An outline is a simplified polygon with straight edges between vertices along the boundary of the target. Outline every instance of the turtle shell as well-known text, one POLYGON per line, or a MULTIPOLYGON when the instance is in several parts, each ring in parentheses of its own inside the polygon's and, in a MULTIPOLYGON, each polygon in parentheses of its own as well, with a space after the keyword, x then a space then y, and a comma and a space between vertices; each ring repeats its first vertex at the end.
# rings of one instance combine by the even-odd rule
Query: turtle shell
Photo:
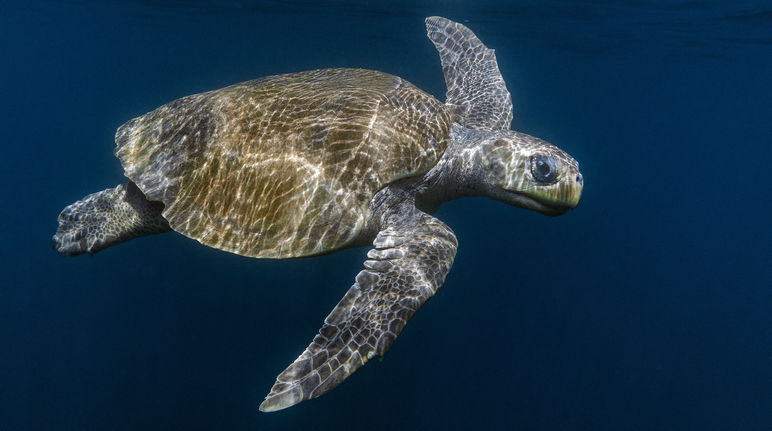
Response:
POLYGON ((397 179, 423 174, 435 165, 447 147, 451 120, 444 104, 402 79, 382 72, 357 69, 325 69, 263 78, 179 99, 124 124, 116 133, 116 153, 129 179, 136 183, 149 200, 164 203, 163 215, 174 230, 209 246, 246 256, 278 258, 305 256, 328 252, 350 244, 365 225, 370 201, 377 191, 397 179))

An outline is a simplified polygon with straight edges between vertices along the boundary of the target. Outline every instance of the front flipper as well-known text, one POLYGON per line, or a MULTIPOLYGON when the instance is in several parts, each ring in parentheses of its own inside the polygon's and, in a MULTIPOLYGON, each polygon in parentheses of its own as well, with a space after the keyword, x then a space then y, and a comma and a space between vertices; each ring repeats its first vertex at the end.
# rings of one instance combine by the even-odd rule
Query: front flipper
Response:
POLYGON ((488 48, 465 26, 441 17, 428 17, 426 21, 427 34, 435 46, 439 53, 447 88, 446 104, 451 106, 461 118, 461 126, 478 130, 509 130, 513 116, 511 97, 499 70, 494 50, 488 48))
POLYGON ((407 322, 426 300, 433 296, 442 284, 452 265, 457 247, 457 240, 450 228, 429 214, 419 213, 410 222, 390 226, 380 232, 374 242, 374 248, 368 252, 368 259, 364 264, 365 269, 358 274, 354 284, 325 320, 325 324, 304 352, 280 375, 265 400, 260 406, 260 411, 275 411, 321 395, 332 389, 376 355, 384 356, 407 322))

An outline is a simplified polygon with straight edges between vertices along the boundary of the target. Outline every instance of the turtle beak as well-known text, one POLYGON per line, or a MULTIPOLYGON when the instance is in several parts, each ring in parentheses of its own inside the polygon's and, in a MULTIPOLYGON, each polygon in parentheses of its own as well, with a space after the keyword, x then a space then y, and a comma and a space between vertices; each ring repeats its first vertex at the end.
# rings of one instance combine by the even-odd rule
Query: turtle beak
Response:
POLYGON ((531 190, 526 193, 521 193, 513 191, 507 191, 512 195, 510 199, 514 205, 550 216, 555 216, 562 215, 570 209, 574 209, 579 203, 583 189, 583 176, 577 172, 551 186, 535 190, 531 190))
POLYGON ((583 189, 583 178, 582 174, 577 172, 574 176, 561 184, 558 200, 559 202, 563 202, 567 206, 572 209, 576 207, 580 200, 583 189))
POLYGON ((565 210, 556 215, 564 214, 567 210, 576 208, 580 200, 583 189, 583 176, 577 172, 572 178, 568 178, 567 180, 560 183, 558 188, 556 189, 555 198, 552 202, 553 205, 563 206, 565 210))

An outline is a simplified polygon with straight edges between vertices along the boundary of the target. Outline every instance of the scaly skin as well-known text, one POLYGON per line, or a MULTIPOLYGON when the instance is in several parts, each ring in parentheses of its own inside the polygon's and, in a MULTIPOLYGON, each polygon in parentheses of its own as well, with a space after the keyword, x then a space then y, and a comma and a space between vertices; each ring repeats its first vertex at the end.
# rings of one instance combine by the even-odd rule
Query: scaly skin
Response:
POLYGON ((65 208, 58 217, 59 226, 52 240, 54 249, 65 256, 71 256, 87 253, 91 254, 113 245, 138 237, 166 232, 170 230, 169 224, 161 215, 162 203, 148 201, 134 183, 129 183, 89 195, 65 208))

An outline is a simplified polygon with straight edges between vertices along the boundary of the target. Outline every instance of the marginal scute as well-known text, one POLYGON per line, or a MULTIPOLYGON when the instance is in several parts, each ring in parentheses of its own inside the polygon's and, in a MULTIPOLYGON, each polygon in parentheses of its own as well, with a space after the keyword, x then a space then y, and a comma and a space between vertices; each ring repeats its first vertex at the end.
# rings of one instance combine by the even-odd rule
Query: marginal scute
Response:
POLYGON ((148 199, 164 203, 163 215, 174 230, 210 246, 250 257, 284 258, 319 254, 341 248, 352 242, 365 224, 370 199, 384 186, 399 179, 422 174, 435 165, 447 147, 451 118, 443 104, 404 80, 382 72, 354 69, 328 69, 268 77, 180 99, 126 123, 118 130, 116 154, 124 168, 126 176, 138 185, 148 199))

